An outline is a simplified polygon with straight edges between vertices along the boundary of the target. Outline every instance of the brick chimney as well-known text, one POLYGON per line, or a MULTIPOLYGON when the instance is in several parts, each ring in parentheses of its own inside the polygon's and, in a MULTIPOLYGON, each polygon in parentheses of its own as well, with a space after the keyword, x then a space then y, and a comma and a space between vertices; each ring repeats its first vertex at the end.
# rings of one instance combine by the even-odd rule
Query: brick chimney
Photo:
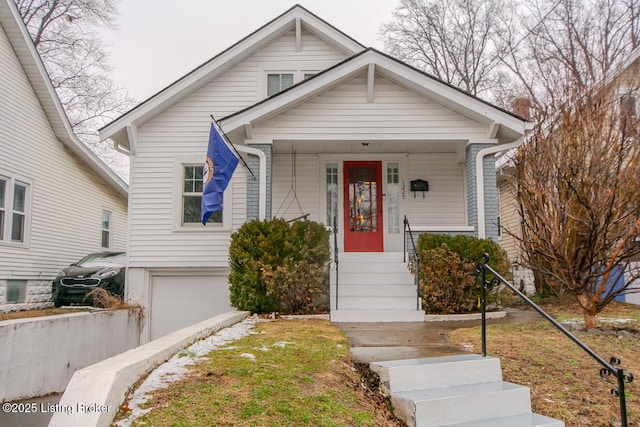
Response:
POLYGON ((516 97, 513 102, 513 112, 517 115, 529 121, 531 118, 531 102, 529 98, 525 97, 516 97))

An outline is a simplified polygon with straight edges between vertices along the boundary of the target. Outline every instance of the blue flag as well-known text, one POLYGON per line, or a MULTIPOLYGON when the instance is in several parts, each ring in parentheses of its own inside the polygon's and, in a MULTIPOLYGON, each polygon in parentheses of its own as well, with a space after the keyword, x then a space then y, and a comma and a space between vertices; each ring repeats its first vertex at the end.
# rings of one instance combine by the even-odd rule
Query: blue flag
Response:
POLYGON ((211 124, 209 141, 203 176, 203 190, 201 208, 202 222, 205 226, 207 221, 213 212, 222 210, 223 194, 229 183, 239 160, 237 156, 232 150, 228 143, 222 135, 215 123, 211 124))

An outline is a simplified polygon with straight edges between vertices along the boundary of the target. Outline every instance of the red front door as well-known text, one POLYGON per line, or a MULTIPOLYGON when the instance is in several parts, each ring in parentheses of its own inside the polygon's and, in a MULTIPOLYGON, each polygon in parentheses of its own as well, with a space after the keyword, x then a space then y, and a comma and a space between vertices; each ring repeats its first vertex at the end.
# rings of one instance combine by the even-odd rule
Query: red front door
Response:
POLYGON ((382 196, 382 164, 378 161, 353 161, 344 163, 344 221, 345 225, 344 242, 344 251, 349 252, 383 252, 382 196))

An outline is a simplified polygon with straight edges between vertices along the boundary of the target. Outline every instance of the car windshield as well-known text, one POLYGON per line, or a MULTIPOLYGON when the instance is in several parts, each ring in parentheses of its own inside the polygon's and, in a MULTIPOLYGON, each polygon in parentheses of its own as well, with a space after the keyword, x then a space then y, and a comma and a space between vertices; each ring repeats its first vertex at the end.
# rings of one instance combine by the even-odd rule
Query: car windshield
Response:
POLYGON ((126 253, 117 253, 113 254, 107 253, 97 253, 95 254, 91 254, 85 257, 76 263, 77 266, 88 267, 121 267, 125 264, 126 260, 126 253))

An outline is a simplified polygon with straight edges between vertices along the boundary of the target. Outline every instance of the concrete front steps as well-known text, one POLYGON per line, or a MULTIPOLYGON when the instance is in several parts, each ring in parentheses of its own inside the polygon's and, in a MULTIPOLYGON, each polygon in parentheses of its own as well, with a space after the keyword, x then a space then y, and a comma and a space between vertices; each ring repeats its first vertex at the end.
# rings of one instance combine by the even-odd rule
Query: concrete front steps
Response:
POLYGON ((408 269, 401 252, 392 253, 368 252, 359 253, 349 252, 339 253, 338 286, 336 291, 335 271, 332 272, 331 289, 331 321, 336 322, 408 322, 425 321, 425 316, 417 297, 417 292, 414 282, 414 278, 408 269))
POLYGON ((530 390, 526 387, 502 381, 502 373, 499 359, 470 354, 452 356, 379 362, 372 363, 370 368, 380 376, 380 387, 384 394, 390 398, 394 413, 410 427, 432 427, 445 426, 454 427, 564 427, 564 422, 540 415, 532 413, 530 399, 530 390))

